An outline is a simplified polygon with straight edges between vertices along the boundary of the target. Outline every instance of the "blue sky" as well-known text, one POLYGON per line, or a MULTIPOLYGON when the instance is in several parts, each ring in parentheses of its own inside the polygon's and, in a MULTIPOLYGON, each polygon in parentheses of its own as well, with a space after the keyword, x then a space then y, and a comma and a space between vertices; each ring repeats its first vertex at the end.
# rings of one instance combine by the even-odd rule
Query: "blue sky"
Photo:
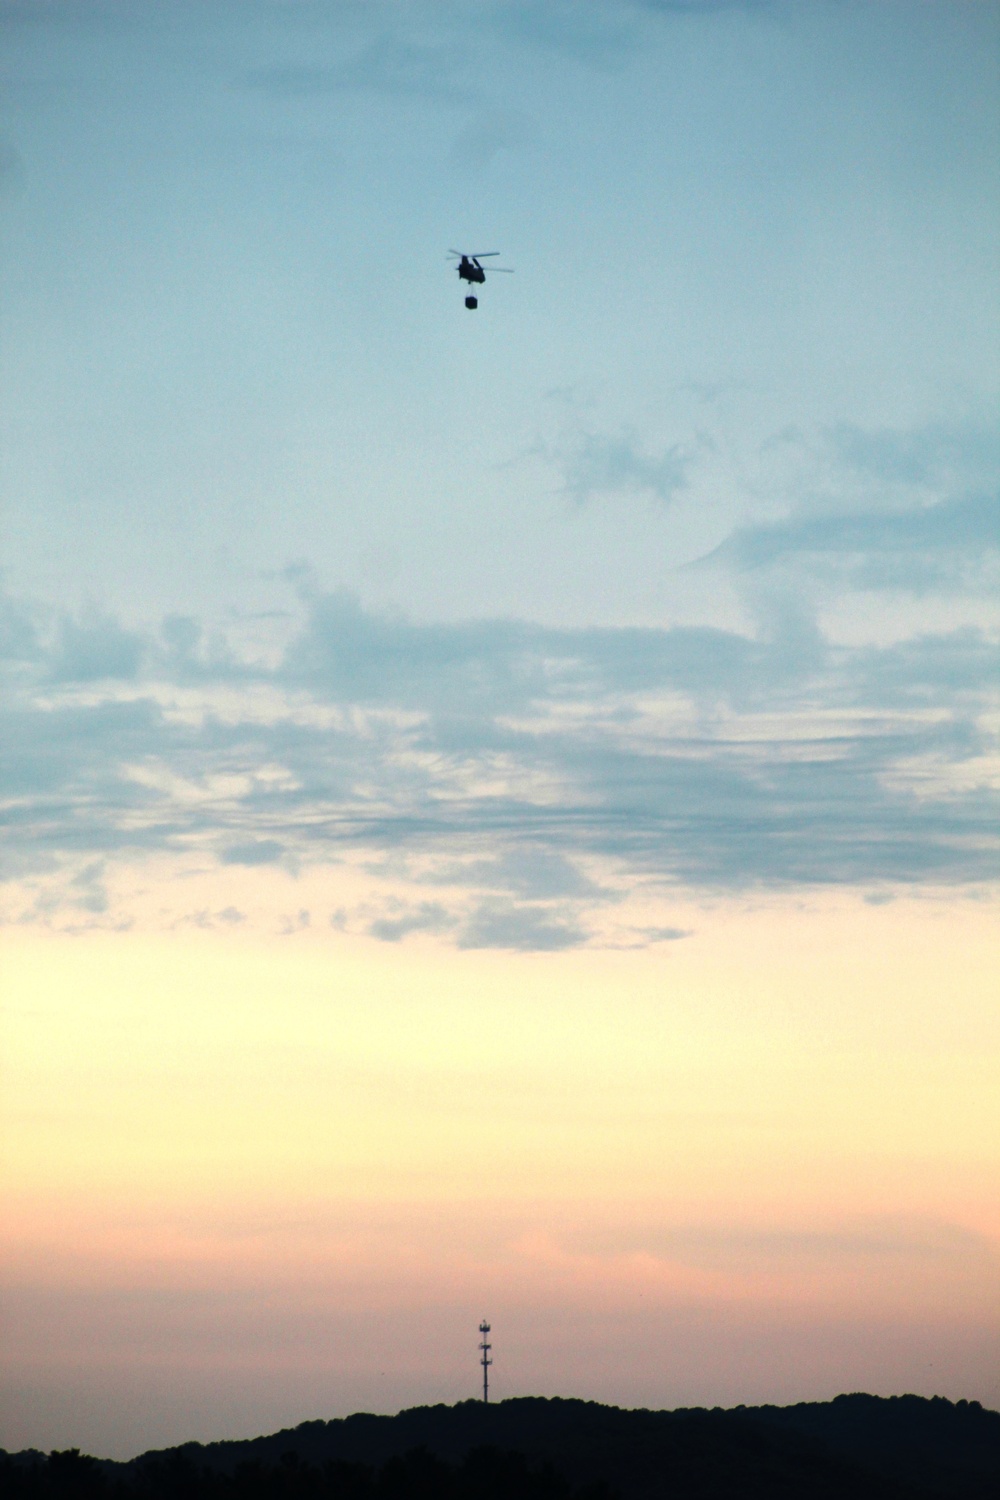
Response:
POLYGON ((490 932, 541 944, 587 941, 587 903, 611 898, 586 861, 616 861, 616 891, 647 879, 704 889, 826 883, 868 888, 938 881, 977 889, 989 877, 997 528, 997 9, 996 5, 415 3, 73 4, 4 4, 4 576, 14 863, 13 915, 102 906, 104 872, 130 850, 320 865, 345 841, 390 860, 428 858, 430 884, 465 859, 472 886, 455 910, 429 899, 370 919, 372 932, 399 935, 421 924, 470 942, 490 932), (517 274, 492 280, 469 316, 445 249, 500 249, 517 274), (235 801, 204 790, 225 770, 248 777, 235 801), (178 778, 203 788, 179 803, 178 778))
POLYGON ((820 512, 902 510, 994 480, 997 450, 984 435, 996 398, 996 6, 554 5, 547 4, 6 5, 6 435, 10 585, 72 601, 87 594, 132 614, 253 599, 265 567, 307 560, 326 583, 427 618, 517 614, 559 623, 660 624, 682 611, 736 620, 728 582, 706 593, 676 571, 742 526, 820 512), (490 285, 479 318, 466 317, 443 250, 467 239, 503 250, 517 277, 490 285), (926 453, 924 485, 905 458, 909 444, 926 453))

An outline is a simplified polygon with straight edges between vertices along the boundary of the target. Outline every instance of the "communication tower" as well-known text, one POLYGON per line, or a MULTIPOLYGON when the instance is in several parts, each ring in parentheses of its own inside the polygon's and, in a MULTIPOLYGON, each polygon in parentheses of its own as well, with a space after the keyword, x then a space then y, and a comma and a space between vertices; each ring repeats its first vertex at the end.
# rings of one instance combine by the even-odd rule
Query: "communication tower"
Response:
POLYGON ((483 1371, 483 1402, 488 1404, 488 1371, 491 1364, 490 1351, 492 1347, 488 1339, 492 1326, 484 1319, 479 1326, 479 1331, 483 1338, 479 1346, 482 1356, 480 1361, 483 1371))

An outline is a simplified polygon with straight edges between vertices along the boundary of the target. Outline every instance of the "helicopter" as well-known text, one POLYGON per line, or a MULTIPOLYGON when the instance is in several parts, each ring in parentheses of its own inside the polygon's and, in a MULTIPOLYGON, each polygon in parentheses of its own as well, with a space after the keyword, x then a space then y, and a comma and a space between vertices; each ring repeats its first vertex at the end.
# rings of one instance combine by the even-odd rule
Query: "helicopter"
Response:
MULTIPOLYGON (((449 250, 449 257, 458 259, 457 271, 460 278, 471 284, 485 284, 485 273, 497 271, 512 274, 514 268, 484 267, 480 263, 482 259, 495 257, 501 252, 479 252, 475 254, 449 250)), ((478 307, 478 298, 470 293, 465 299, 465 307, 471 311, 478 307)))

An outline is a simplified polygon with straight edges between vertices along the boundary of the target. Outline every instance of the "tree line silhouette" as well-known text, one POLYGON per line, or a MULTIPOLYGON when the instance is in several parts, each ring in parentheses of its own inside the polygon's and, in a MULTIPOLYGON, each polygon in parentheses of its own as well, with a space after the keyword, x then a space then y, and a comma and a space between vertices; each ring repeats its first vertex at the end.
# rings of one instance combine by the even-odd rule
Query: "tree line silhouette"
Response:
POLYGON ((785 1407, 663 1411, 628 1410, 575 1400, 523 1398, 487 1405, 480 1401, 406 1410, 393 1417, 362 1414, 331 1421, 311 1421, 268 1437, 203 1445, 190 1443, 120 1463, 71 1451, 0 1453, 0 1491, 7 1500, 474 1500, 757 1500, 994 1500, 1000 1493, 1000 1415, 973 1403, 911 1397, 878 1398, 860 1394, 785 1407))
POLYGON ((294 1451, 286 1452, 275 1465, 252 1460, 239 1463, 231 1474, 200 1466, 184 1454, 147 1461, 129 1475, 110 1476, 101 1462, 74 1449, 59 1451, 24 1464, 5 1454, 0 1459, 0 1486, 7 1500, 334 1500, 618 1500, 617 1494, 603 1481, 577 1488, 547 1464, 532 1466, 524 1455, 488 1448, 473 1449, 459 1464, 453 1464, 421 1448, 389 1459, 379 1470, 337 1460, 318 1465, 302 1461, 294 1451))

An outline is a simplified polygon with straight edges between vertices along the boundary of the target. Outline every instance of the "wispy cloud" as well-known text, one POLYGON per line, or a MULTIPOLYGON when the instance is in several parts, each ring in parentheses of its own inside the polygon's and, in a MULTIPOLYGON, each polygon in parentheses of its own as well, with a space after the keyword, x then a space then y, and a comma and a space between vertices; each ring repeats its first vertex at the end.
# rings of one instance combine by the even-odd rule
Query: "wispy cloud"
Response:
POLYGON ((462 927, 458 940, 458 947, 466 949, 492 948, 528 951, 557 951, 582 945, 587 939, 586 929, 570 915, 555 916, 547 909, 511 902, 488 901, 481 904, 462 927))
POLYGON ((739 573, 781 571, 786 578, 796 578, 800 593, 821 583, 830 590, 885 590, 915 594, 992 595, 1000 578, 1000 429, 996 425, 931 423, 910 429, 868 428, 842 423, 810 435, 793 427, 775 435, 760 448, 765 473, 756 483, 770 516, 738 527, 723 543, 693 566, 718 563, 739 573))
POLYGON ((124 629, 112 618, 88 607, 78 620, 64 614, 59 625, 57 647, 51 658, 51 669, 54 680, 64 682, 84 682, 108 679, 131 679, 137 675, 145 646, 140 636, 124 629))
POLYGON ((577 505, 583 505, 597 497, 618 494, 639 494, 669 505, 687 486, 699 445, 675 443, 658 452, 649 452, 634 431, 625 429, 614 434, 591 432, 557 442, 539 444, 535 454, 557 469, 561 476, 563 493, 577 505))
POLYGON ((392 903, 393 914, 375 919, 368 927, 369 934, 384 942, 397 942, 414 932, 439 933, 455 926, 455 919, 441 902, 423 902, 408 906, 396 900, 392 903))
MULTIPOLYGON (((57 885, 76 908, 103 899, 116 863, 152 855, 239 867, 301 869, 336 864, 353 851, 405 873, 407 885, 429 895, 369 913, 366 930, 385 941, 431 931, 466 946, 561 948, 586 940, 592 916, 646 886, 730 890, 820 885, 973 884, 996 877, 997 752, 989 714, 996 697, 996 642, 970 627, 884 647, 835 647, 793 613, 760 638, 707 629, 556 630, 513 620, 430 626, 367 611, 347 595, 305 594, 301 626, 275 666, 199 644, 202 633, 187 626, 174 651, 102 617, 40 619, 10 606, 1 743, 7 879, 57 885), (66 671, 67 642, 90 641, 75 674, 66 671)), ((668 941, 686 930, 656 923, 631 928, 636 941, 668 941)))
POLYGON ((855 424, 841 423, 827 430, 825 436, 835 460, 869 478, 886 483, 913 486, 972 483, 995 486, 1000 478, 1000 427, 966 423, 962 425, 934 422, 912 429, 863 428, 855 424))
POLYGON ((1000 494, 974 496, 890 513, 883 510, 822 515, 799 515, 782 522, 742 527, 710 556, 744 569, 766 568, 793 556, 818 568, 837 569, 856 587, 881 589, 894 588, 917 593, 933 590, 992 592, 998 580, 1000 556, 1000 494))
POLYGON ((859 1222, 827 1227, 765 1228, 636 1224, 600 1231, 589 1227, 566 1236, 568 1246, 601 1256, 642 1254, 666 1261, 715 1269, 758 1271, 787 1264, 834 1262, 857 1268, 866 1261, 952 1263, 972 1260, 987 1268, 997 1266, 997 1246, 988 1237, 944 1221, 883 1215, 859 1222))
POLYGON ((284 855, 284 846, 275 839, 260 839, 226 847, 220 852, 221 863, 248 866, 277 863, 284 855))

